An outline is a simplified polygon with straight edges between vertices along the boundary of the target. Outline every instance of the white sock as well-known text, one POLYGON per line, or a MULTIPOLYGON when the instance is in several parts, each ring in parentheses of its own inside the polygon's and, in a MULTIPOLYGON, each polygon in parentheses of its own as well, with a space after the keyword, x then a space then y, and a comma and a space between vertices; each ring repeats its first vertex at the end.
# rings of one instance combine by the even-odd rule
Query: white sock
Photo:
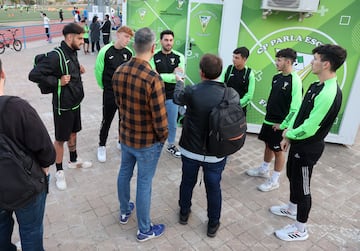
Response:
POLYGON ((261 167, 262 172, 266 172, 270 170, 269 169, 271 162, 263 162, 260 167, 261 167))
POLYGON ((277 171, 273 171, 272 176, 272 182, 277 183, 279 179, 281 173, 277 171))
POLYGON ((293 214, 297 214, 297 204, 295 204, 291 202, 289 202, 288 205, 288 211, 293 214))
POLYGON ((297 221, 296 220, 295 225, 299 231, 303 233, 304 231, 305 233, 305 229, 306 223, 302 223, 297 221))

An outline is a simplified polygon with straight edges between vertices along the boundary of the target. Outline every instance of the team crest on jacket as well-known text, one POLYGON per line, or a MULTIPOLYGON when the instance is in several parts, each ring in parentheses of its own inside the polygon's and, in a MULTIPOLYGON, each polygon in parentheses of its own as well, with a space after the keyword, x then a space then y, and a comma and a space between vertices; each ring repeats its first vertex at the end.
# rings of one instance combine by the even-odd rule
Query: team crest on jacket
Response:
POLYGON ((286 90, 286 87, 290 84, 288 82, 284 82, 282 89, 285 90, 286 90))
POLYGON ((123 54, 123 57, 126 62, 128 59, 127 54, 123 54))
POLYGON ((176 64, 175 63, 175 58, 170 58, 171 64, 172 65, 176 64))

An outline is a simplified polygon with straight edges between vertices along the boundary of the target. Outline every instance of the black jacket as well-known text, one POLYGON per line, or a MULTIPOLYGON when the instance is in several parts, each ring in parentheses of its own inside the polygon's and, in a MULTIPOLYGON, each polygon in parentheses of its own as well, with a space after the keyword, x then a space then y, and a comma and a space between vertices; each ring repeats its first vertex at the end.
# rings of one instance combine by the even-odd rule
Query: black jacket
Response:
POLYGON ((34 157, 41 167, 48 167, 55 162, 56 153, 51 139, 46 128, 35 110, 28 102, 18 97, 14 97, 9 100, 3 109, 2 120, 3 131, 5 135, 11 139, 18 145, 24 146, 28 152, 31 152, 33 157, 34 157))
MULTIPOLYGON (((181 105, 186 105, 186 111, 183 126, 182 133, 179 144, 183 148, 194 153, 208 156, 205 146, 209 128, 209 117, 210 111, 222 101, 224 95, 225 87, 223 83, 209 80, 205 80, 198 84, 184 87, 184 83, 181 81, 177 81, 174 92, 174 103, 181 105)), ((238 98, 237 92, 231 88, 231 98, 238 98)))
POLYGON ((80 104, 84 97, 83 85, 80 72, 80 65, 77 56, 77 51, 72 49, 62 40, 60 47, 64 53, 66 59, 66 63, 68 67, 69 74, 71 77, 69 84, 61 87, 61 91, 59 94, 58 85, 58 81, 63 74, 61 70, 60 63, 59 55, 54 51, 49 52, 47 56, 37 64, 29 74, 29 80, 37 83, 41 82, 50 87, 53 88, 53 98, 52 102, 55 109, 68 110, 80 105, 80 104))

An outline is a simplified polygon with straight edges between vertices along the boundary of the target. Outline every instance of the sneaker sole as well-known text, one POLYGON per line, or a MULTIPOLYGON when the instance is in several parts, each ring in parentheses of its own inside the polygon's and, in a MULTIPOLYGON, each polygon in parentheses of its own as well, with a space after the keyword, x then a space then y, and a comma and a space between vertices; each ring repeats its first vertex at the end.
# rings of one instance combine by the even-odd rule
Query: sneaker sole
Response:
POLYGON ((265 175, 254 175, 247 172, 246 173, 247 175, 251 177, 259 177, 267 179, 271 177, 270 176, 269 174, 265 175))
POLYGON ((263 189, 259 186, 257 187, 259 191, 266 192, 268 192, 279 188, 279 184, 276 185, 278 186, 274 186, 269 189, 263 189))
POLYGON ((275 215, 285 217, 292 218, 290 219, 296 220, 296 215, 293 215, 280 212, 274 211, 270 208, 269 210, 271 210, 269 211, 275 215))
POLYGON ((148 236, 147 238, 143 239, 139 239, 137 238, 138 243, 139 242, 143 242, 153 239, 160 237, 164 234, 165 231, 164 230, 161 234, 156 236, 157 235, 148 236))
POLYGON ((308 239, 309 235, 307 233, 306 235, 301 237, 292 238, 291 239, 288 235, 287 238, 283 238, 283 237, 278 235, 277 232, 274 232, 275 236, 279 239, 285 241, 291 242, 292 241, 303 241, 308 239))

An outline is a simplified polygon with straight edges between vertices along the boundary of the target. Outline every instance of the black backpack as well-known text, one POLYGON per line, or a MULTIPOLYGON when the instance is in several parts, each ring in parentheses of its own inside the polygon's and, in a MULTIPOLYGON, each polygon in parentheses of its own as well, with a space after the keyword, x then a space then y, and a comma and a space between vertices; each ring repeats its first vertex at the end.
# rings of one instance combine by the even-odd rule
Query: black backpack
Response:
POLYGON ((23 146, 19 146, 11 139, 4 134, 3 129, 3 120, 4 122, 3 110, 8 100, 15 97, 9 96, 1 96, 0 99, 0 209, 13 210, 21 208, 27 205, 30 201, 34 199, 37 194, 47 189, 48 184, 46 176, 39 165, 30 154, 29 155, 23 146))
MULTIPOLYGON (((59 58, 59 63, 62 75, 68 75, 69 73, 68 67, 66 62, 66 58, 64 54, 64 53, 60 47, 56 47, 53 51, 54 51, 58 54, 59 58)), ((41 82, 38 83, 38 86, 42 94, 47 94, 52 93, 55 91, 54 88, 51 87, 41 82)), ((36 67, 40 61, 41 62, 45 57, 47 57, 49 52, 47 53, 39 54, 34 57, 34 64, 33 62, 34 67, 36 67)), ((58 79, 59 83, 58 84, 58 88, 61 88, 60 79, 58 79)))
POLYGON ((240 103, 240 99, 238 93, 233 88, 225 86, 224 95, 222 100, 219 105, 215 106, 211 111, 209 117, 209 133, 207 139, 207 151, 209 156, 224 157, 234 153, 240 149, 244 144, 246 137, 247 124, 246 123, 246 118, 240 103))

